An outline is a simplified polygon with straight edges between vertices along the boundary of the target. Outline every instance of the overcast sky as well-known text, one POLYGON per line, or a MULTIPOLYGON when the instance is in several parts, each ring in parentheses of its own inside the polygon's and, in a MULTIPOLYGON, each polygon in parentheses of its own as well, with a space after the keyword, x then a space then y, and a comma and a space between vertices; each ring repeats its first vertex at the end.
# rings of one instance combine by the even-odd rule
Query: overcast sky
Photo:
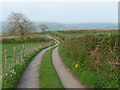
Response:
POLYGON ((0 20, 5 21, 6 21, 8 16, 9 16, 11 12, 15 12, 20 13, 22 12, 24 14, 31 20, 37 22, 49 22, 66 23, 86 23, 93 22, 91 23, 98 22, 104 22, 113 23, 117 23, 118 19, 118 7, 117 2, 55 2, 37 2, 25 2, 21 3, 20 1, 19 3, 13 2, 9 3, 5 2, 7 3, 2 3, 2 19, 0 19, 0 20))

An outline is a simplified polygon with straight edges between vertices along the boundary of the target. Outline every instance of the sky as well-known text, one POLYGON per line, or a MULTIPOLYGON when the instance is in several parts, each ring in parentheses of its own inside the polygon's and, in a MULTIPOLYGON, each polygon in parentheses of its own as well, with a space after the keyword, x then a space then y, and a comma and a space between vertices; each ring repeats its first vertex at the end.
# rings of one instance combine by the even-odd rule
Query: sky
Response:
POLYGON ((1 8, 2 6, 2 16, 0 20, 1 21, 6 21, 11 12, 22 13, 26 15, 29 19, 35 22, 49 22, 66 23, 117 23, 118 21, 118 3, 116 2, 73 2, 75 1, 69 2, 35 2, 36 1, 28 2, 16 2, 12 1, 14 2, 3 2, 0 6, 1 8))

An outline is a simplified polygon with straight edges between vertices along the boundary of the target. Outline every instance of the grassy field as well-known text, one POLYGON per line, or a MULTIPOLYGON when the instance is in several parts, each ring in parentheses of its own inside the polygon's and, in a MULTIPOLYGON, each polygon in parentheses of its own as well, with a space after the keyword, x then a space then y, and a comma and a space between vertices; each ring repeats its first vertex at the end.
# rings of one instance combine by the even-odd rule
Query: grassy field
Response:
POLYGON ((110 33, 115 34, 119 32, 116 30, 69 30, 71 31, 67 30, 65 31, 49 31, 48 33, 56 37, 58 37, 62 39, 64 39, 66 37, 77 37, 87 35, 92 35, 105 34, 112 34, 110 33))
POLYGON ((59 78, 56 71, 55 70, 55 69, 52 63, 52 55, 51 57, 53 48, 51 48, 51 49, 47 51, 44 55, 42 59, 40 70, 40 78, 39 76, 40 86, 42 88, 63 88, 63 87, 59 78))
POLYGON ((77 33, 73 34, 75 33, 72 33, 68 34, 70 33, 66 33, 63 35, 67 35, 71 37, 77 37, 86 35, 88 33, 77 33))
MULTIPOLYGON (((119 87, 118 82, 119 77, 118 76, 118 56, 119 54, 117 44, 118 46, 118 36, 117 32, 112 32, 108 31, 110 32, 104 32, 100 33, 98 32, 93 35, 92 33, 82 36, 82 35, 75 37, 68 37, 68 34, 62 41, 59 50, 59 52, 63 60, 70 70, 77 76, 80 81, 90 88, 117 88, 119 87)), ((71 35, 70 33, 69 35, 71 35)))

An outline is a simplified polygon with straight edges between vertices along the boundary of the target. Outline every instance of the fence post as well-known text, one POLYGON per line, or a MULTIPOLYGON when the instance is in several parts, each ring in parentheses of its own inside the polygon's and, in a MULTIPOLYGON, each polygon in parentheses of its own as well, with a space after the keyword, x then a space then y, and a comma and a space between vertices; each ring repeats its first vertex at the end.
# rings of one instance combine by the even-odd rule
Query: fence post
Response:
POLYGON ((6 60, 7 54, 7 50, 5 50, 4 53, 4 77, 6 73, 6 60))
POLYGON ((20 44, 18 47, 19 53, 18 57, 19 61, 20 64, 20 44))
POLYGON ((22 45, 22 57, 24 60, 24 45, 22 45))
POLYGON ((16 48, 14 46, 14 66, 16 63, 16 48))

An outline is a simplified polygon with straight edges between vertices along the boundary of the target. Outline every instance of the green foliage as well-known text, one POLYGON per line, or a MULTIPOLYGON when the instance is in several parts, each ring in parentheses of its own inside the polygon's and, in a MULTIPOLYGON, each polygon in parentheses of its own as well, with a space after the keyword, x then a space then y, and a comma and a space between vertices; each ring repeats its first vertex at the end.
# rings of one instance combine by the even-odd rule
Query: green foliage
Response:
POLYGON ((63 88, 63 87, 57 74, 57 72, 56 72, 54 67, 52 63, 52 55, 51 57, 52 53, 53 48, 52 48, 46 52, 43 57, 42 60, 40 68, 40 77, 39 75, 40 87, 43 88, 63 88))
POLYGON ((59 49, 60 54, 63 59, 65 63, 68 67, 80 80, 81 81, 86 85, 91 88, 118 88, 118 67, 118 54, 119 56, 118 47, 118 34, 112 33, 104 33, 106 34, 100 33, 102 34, 98 33, 100 34, 91 35, 87 35, 80 37, 68 37, 64 40, 62 42, 59 49), (75 68, 75 64, 77 64, 79 65, 78 68, 75 68))

